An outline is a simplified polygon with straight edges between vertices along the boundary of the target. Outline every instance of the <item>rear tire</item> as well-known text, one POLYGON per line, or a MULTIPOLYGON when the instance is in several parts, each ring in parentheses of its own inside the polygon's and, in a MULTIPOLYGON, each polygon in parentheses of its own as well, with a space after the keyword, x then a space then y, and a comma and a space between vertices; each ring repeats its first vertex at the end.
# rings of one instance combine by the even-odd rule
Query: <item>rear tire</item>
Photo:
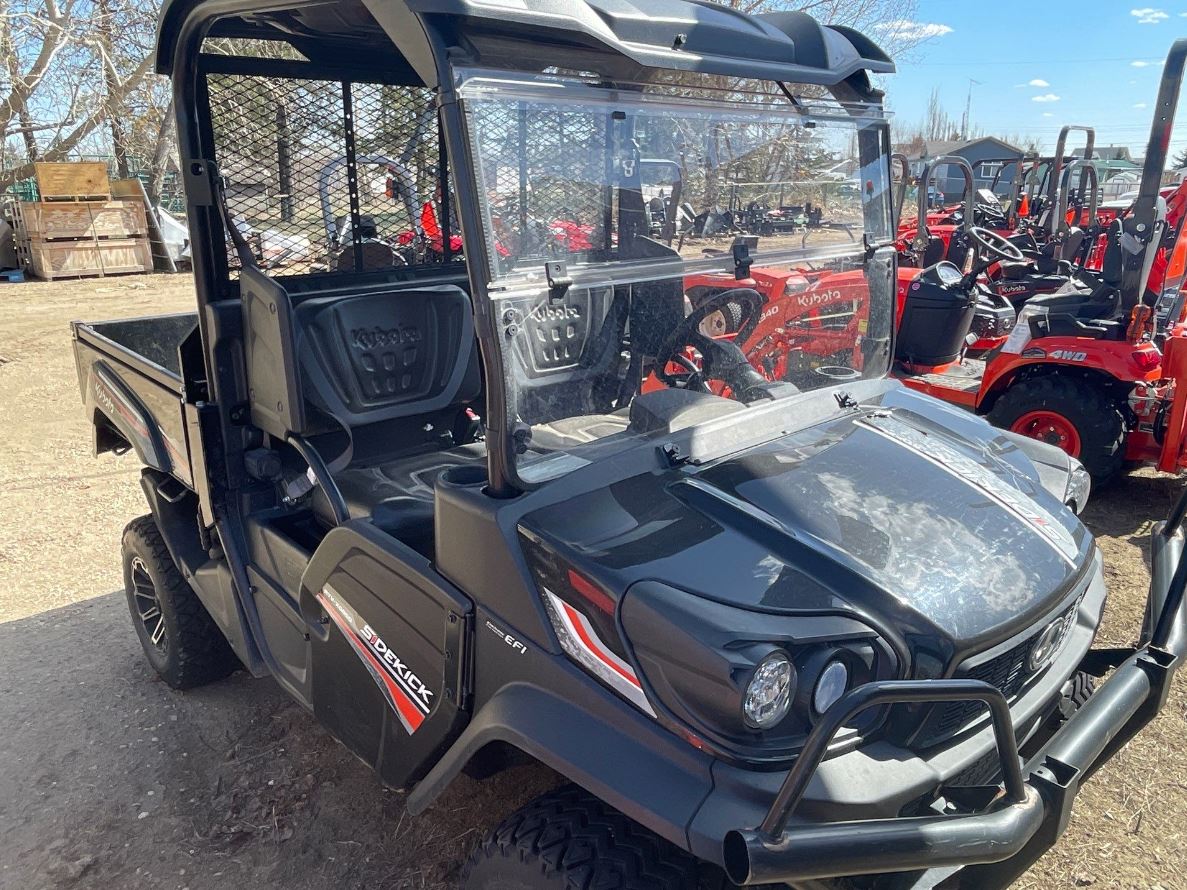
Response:
POLYGON ((602 890, 698 890, 699 870, 698 860, 647 830, 578 787, 571 785, 546 793, 503 821, 482 841, 465 866, 460 883, 463 890, 602 890))
POLYGON ((134 519, 124 530, 122 544, 125 590, 132 620, 148 661, 164 681, 174 689, 192 688, 225 677, 240 665, 225 638, 173 561, 153 517, 149 515, 134 519))
POLYGON ((1124 417, 1115 400, 1087 381, 1052 373, 1013 385, 998 400, 988 415, 993 425, 1046 441, 1045 437, 1034 432, 1065 425, 1076 447, 1066 447, 1068 439, 1050 442, 1079 458, 1098 486, 1106 484, 1119 474, 1124 462, 1126 426, 1124 417), (1035 418, 1049 417, 1052 422, 1048 425, 1035 418))

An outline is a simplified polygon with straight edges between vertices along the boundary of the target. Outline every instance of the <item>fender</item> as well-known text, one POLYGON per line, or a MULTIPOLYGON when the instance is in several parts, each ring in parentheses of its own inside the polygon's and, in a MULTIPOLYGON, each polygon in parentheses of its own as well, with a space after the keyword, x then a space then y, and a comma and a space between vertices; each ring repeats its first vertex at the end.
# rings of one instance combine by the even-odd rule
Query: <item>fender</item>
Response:
POLYGON ((711 758, 601 688, 568 664, 559 664, 563 669, 549 672, 549 689, 518 681, 500 687, 475 714, 464 731, 407 797, 407 810, 415 816, 428 809, 481 747, 493 742, 508 743, 581 786, 662 837, 688 849, 688 826, 712 787, 711 758))
MULTIPOLYGON (((104 361, 95 361, 90 370, 85 395, 86 405, 91 411, 102 415, 107 421, 131 446, 141 463, 154 469, 177 476, 188 484, 190 480, 188 461, 181 449, 164 434, 150 412, 130 389, 104 361)), ((100 442, 96 439, 96 454, 100 442)))
POLYGON ((1105 374, 1120 383, 1155 382, 1163 376, 1161 361, 1151 367, 1145 357, 1158 352, 1152 345, 1139 346, 1123 341, 1060 336, 1031 341, 1021 354, 1001 353, 987 365, 975 409, 982 414, 991 407, 993 398, 1008 386, 1021 370, 1032 367, 1061 367, 1105 374))

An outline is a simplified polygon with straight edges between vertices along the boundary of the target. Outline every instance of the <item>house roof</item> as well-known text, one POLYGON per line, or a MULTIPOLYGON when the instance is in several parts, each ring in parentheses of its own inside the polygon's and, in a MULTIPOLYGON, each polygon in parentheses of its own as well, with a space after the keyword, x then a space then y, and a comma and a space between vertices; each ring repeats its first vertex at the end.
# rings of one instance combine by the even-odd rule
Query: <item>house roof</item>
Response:
MULTIPOLYGON (((1134 162, 1129 146, 1119 145, 1107 145, 1103 146, 1094 146, 1093 158, 1106 161, 1117 161, 1134 162)), ((1084 151, 1084 146, 1072 151, 1072 155, 1079 157, 1083 157, 1084 151)))
POLYGON ((896 150, 904 152, 909 160, 919 160, 949 154, 960 154, 972 147, 985 143, 991 143, 1004 155, 1021 155, 1023 150, 1012 145, 999 138, 990 136, 966 140, 927 140, 922 143, 922 148, 916 143, 901 143, 895 146, 896 150))

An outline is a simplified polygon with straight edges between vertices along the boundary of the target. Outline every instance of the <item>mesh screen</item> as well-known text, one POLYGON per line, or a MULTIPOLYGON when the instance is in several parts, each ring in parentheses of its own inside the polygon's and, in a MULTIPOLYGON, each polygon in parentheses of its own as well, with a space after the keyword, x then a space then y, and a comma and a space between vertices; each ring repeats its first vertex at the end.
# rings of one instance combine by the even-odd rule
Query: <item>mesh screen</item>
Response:
MULTIPOLYGON (((229 212, 261 266, 279 277, 330 272, 347 273, 440 264, 460 253, 460 242, 446 234, 437 121, 432 92, 425 88, 213 73, 208 78, 215 159, 222 175, 229 212)), ((228 242, 228 263, 232 276, 237 275, 238 257, 228 242)))

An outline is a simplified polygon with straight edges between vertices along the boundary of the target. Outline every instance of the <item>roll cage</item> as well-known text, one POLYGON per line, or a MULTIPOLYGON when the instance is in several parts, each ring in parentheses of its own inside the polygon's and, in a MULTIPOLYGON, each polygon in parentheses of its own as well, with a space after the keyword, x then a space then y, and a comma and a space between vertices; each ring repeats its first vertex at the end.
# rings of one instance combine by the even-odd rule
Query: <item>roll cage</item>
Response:
MULTIPOLYGON (((541 0, 497 7, 468 0, 328 3, 317 0, 169 0, 162 9, 156 70, 173 76, 181 166, 184 171, 199 305, 200 350, 194 343, 184 375, 218 404, 223 448, 219 485, 234 488, 243 453, 252 446, 244 421, 268 418, 274 435, 304 434, 299 428, 301 387, 296 364, 297 336, 292 320, 279 317, 262 338, 249 329, 245 338, 270 342, 273 361, 248 362, 245 375, 229 360, 227 337, 239 318, 242 283, 236 267, 248 257, 227 246, 239 240, 211 122, 211 75, 300 79, 334 85, 330 93, 343 105, 343 153, 351 237, 360 258, 363 223, 359 169, 362 157, 352 104, 363 84, 427 90, 436 116, 436 185, 436 221, 443 233, 443 254, 432 265, 369 269, 357 258, 353 269, 311 269, 284 276, 281 302, 299 302, 312 296, 370 291, 410 281, 460 284, 470 292, 488 405, 506 405, 505 370, 497 344, 501 329, 486 295, 492 283, 491 264, 451 254, 454 231, 476 252, 484 240, 474 177, 458 173, 471 169, 464 117, 455 88, 458 65, 515 71, 536 74, 559 69, 591 73, 603 83, 644 82, 661 74, 707 75, 813 85, 842 102, 880 103, 881 94, 871 86, 868 74, 894 71, 892 61, 865 36, 845 27, 825 27, 799 12, 742 16, 727 9, 657 0, 634 7, 594 0, 565 3, 565 16, 541 0), (241 49, 280 44, 292 50, 269 59, 241 49), (292 406, 291 417, 262 400, 278 394, 292 406), (217 55, 202 51, 207 40, 222 40, 228 48, 217 55), (274 367, 267 385, 250 379, 274 367)), ((514 472, 512 435, 498 409, 487 412, 486 445, 490 494, 509 496, 523 487, 514 472)), ((250 327, 259 319, 247 314, 243 323, 250 327)), ((258 282, 271 295, 275 283, 258 282)))

